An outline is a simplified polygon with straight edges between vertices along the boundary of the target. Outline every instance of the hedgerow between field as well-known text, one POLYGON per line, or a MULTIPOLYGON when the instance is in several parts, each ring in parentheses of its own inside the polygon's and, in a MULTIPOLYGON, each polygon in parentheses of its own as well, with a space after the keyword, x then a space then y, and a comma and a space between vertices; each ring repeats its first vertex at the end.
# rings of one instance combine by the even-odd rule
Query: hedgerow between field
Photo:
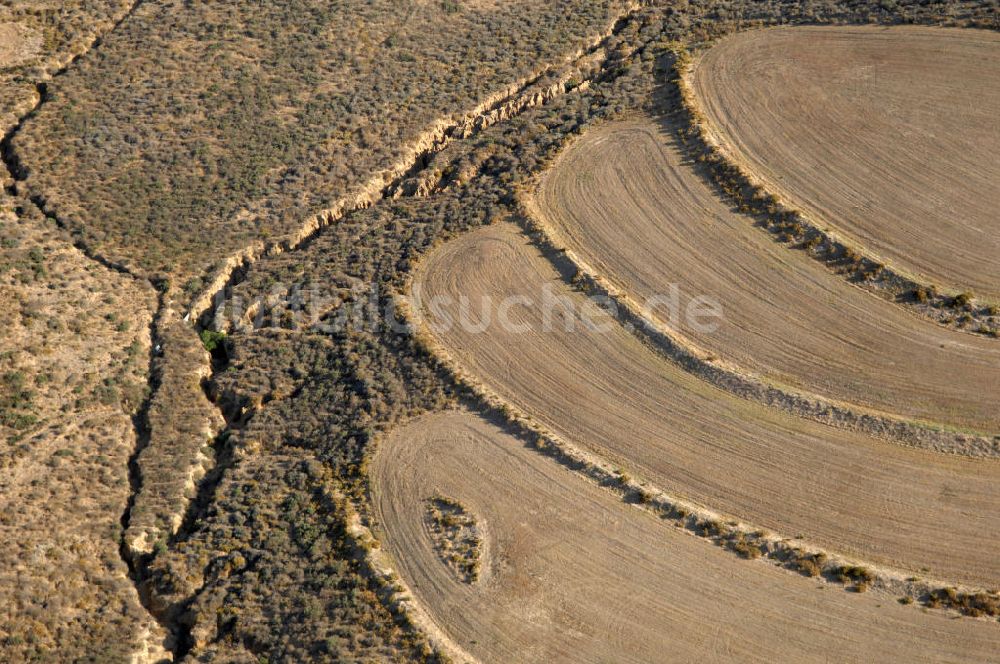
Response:
MULTIPOLYGON (((255 265, 230 295, 250 306, 251 314, 229 339, 235 354, 229 368, 215 375, 214 388, 233 425, 229 445, 238 450, 232 472, 240 473, 242 453, 253 459, 292 449, 329 467, 336 484, 363 506, 365 499, 365 461, 370 443, 402 418, 472 397, 454 386, 420 344, 391 330, 385 320, 374 328, 344 329, 331 323, 347 308, 364 307, 374 284, 377 308, 390 306, 393 293, 403 288, 415 262, 448 237, 513 213, 516 189, 554 156, 564 142, 589 124, 634 111, 663 111, 654 100, 670 97, 656 92, 655 85, 669 85, 669 68, 658 72, 656 58, 676 38, 706 37, 733 27, 718 20, 732 10, 715 5, 704 14, 673 11, 658 15, 652 12, 634 21, 609 48, 630 51, 633 44, 650 44, 630 60, 612 62, 594 84, 557 98, 466 141, 455 143, 434 157, 400 190, 433 194, 425 199, 390 201, 353 214, 321 232, 301 250, 270 257, 255 265), (303 310, 302 285, 322 284, 337 292, 318 321, 303 310), (329 346, 316 356, 322 338, 329 346)), ((176 570, 199 569, 210 538, 215 551, 242 550, 246 538, 234 537, 223 513, 210 510, 191 530, 180 537, 181 544, 156 562, 176 570)), ((253 578, 212 574, 202 577, 197 597, 221 593, 248 598, 232 609, 256 625, 263 609, 253 578)), ((867 21, 869 9, 828 4, 826 15, 815 5, 784 4, 785 20, 867 21)), ((739 24, 750 26, 774 19, 774 5, 756 6, 740 15, 739 24)), ((304 631, 267 652, 280 653, 294 647, 309 649, 304 631)), ((752 544, 735 540, 726 546, 753 555, 752 544)), ((225 497, 249 509, 255 499, 240 495, 225 497)), ((189 616, 196 626, 211 617, 196 609, 189 616)), ((951 6, 966 16, 976 13, 975 5, 951 6)), ((899 21, 899 14, 878 11, 879 20, 899 21)), ((224 638, 239 642, 242 628, 225 632, 224 638)), ((908 5, 915 15, 927 18, 925 6, 908 5)), ((848 583, 867 585, 868 581, 847 574, 848 583)), ((205 649, 222 637, 217 633, 206 641, 205 649)))
MULTIPOLYGON (((626 76, 629 67, 650 71, 653 51, 631 63, 612 67, 610 83, 561 98, 437 155, 417 177, 411 191, 447 190, 427 200, 389 202, 350 216, 324 231, 303 250, 268 258, 253 268, 232 295, 250 303, 259 298, 250 330, 231 335, 232 361, 214 380, 213 391, 232 423, 225 453, 232 461, 197 520, 152 564, 154 593, 187 608, 183 620, 191 627, 193 653, 211 653, 226 644, 253 642, 255 652, 276 656, 320 657, 326 648, 324 623, 303 619, 302 608, 288 597, 277 613, 257 575, 209 563, 239 555, 241 560, 262 560, 269 570, 291 569, 298 554, 282 546, 276 559, 264 533, 287 533, 286 525, 254 522, 254 529, 234 528, 228 515, 252 512, 265 495, 255 482, 239 487, 236 478, 285 454, 304 455, 330 469, 333 481, 360 502, 364 502, 365 460, 369 442, 399 419, 451 403, 456 397, 431 359, 383 323, 373 328, 329 330, 326 325, 340 310, 363 305, 368 292, 351 289, 358 283, 380 287, 379 308, 389 303, 391 293, 403 287, 413 262, 446 237, 505 215, 517 184, 551 157, 565 139, 590 121, 649 104, 648 83, 638 83, 640 76, 626 76), (339 292, 323 320, 303 322, 299 293, 278 288, 311 282, 325 284, 339 292), (222 623, 213 617, 213 604, 226 596, 232 618, 222 623), (269 630, 278 637, 266 646, 251 633, 269 630), (446 191, 459 180, 473 183, 461 191, 446 191), (299 624, 293 634, 283 633, 278 624, 299 624)), ((654 41, 663 30, 655 19, 643 29, 624 33, 621 40, 654 41)), ((337 642, 350 652, 357 647, 358 630, 350 628, 351 639, 337 642)), ((357 605, 345 596, 341 606, 357 605)))

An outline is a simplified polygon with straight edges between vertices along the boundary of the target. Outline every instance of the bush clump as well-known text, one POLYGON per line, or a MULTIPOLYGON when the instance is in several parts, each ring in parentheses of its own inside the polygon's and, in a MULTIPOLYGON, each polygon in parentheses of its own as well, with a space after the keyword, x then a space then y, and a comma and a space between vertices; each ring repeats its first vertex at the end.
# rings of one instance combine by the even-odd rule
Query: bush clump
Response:
POLYGON ((227 335, 222 332, 210 330, 202 330, 199 335, 205 349, 211 353, 223 348, 226 340, 227 335))

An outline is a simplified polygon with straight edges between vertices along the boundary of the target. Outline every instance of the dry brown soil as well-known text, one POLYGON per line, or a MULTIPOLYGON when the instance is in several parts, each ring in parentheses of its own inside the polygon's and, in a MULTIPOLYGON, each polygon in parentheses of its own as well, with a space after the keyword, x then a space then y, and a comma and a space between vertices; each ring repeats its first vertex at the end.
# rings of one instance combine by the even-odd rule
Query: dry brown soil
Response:
POLYGON ((909 448, 788 415, 730 395, 679 369, 615 323, 588 314, 597 330, 581 324, 584 296, 568 288, 551 263, 512 225, 498 225, 464 235, 442 246, 424 262, 414 286, 423 299, 416 307, 436 338, 469 373, 563 438, 598 454, 675 495, 791 537, 799 536, 835 551, 920 574, 925 567, 931 577, 993 586, 1000 582, 1000 559, 994 554, 1000 541, 1000 463, 992 459, 971 459, 909 448), (509 296, 532 299, 534 306, 514 305, 508 313, 511 325, 444 325, 449 317, 458 321, 462 297, 468 298, 469 321, 476 323, 483 295, 491 295, 494 309, 509 296), (543 325, 542 291, 546 287, 577 309, 572 331, 564 324, 543 325), (435 296, 451 296, 452 302, 430 300, 435 296))
POLYGON ((421 604, 450 637, 482 662, 550 662, 749 661, 828 662, 832 652, 840 662, 897 661, 995 661, 1000 650, 1000 631, 994 623, 951 619, 943 613, 901 606, 891 597, 877 593, 859 595, 787 572, 762 561, 746 561, 672 527, 647 512, 635 508, 534 451, 482 419, 463 411, 426 416, 398 429, 379 445, 372 467, 376 510, 383 526, 382 541, 421 604), (455 496, 485 524, 491 553, 481 582, 464 584, 437 556, 423 515, 424 501, 438 492, 455 496))
POLYGON ((724 39, 702 56, 691 78, 702 108, 725 151, 787 200, 916 278, 943 286, 968 288, 992 301, 1000 302, 1000 218, 995 211, 1000 200, 1000 120, 1000 34, 988 31, 911 27, 797 27, 746 32, 724 39))
POLYGON ((31 59, 42 49, 42 39, 40 34, 26 27, 16 23, 0 23, 0 68, 17 66, 31 59))
POLYGON ((697 296, 709 296, 721 304, 725 315, 714 331, 701 331, 680 316, 672 326, 666 307, 655 308, 657 319, 710 352, 766 379, 831 398, 896 415, 992 433, 1000 431, 1000 411, 996 408, 1000 387, 1000 344, 996 340, 948 329, 848 283, 800 251, 793 251, 775 242, 748 217, 732 212, 684 160, 662 121, 645 119, 604 125, 575 142, 544 177, 534 200, 541 221, 592 268, 641 304, 677 285, 682 308, 697 296))

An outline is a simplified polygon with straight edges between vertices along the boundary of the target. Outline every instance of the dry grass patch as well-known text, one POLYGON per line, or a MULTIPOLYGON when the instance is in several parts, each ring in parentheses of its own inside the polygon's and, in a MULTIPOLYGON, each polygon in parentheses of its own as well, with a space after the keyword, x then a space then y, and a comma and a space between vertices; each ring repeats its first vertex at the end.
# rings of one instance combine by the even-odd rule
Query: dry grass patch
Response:
MULTIPOLYGON (((205 275, 221 267, 230 255, 299 234, 316 215, 351 200, 382 171, 408 168, 416 153, 441 139, 433 131, 572 53, 606 30, 623 6, 618 0, 576 1, 560 6, 532 0, 485 10, 461 4, 452 12, 438 3, 400 3, 395 0, 330 4, 322 1, 198 3, 144 2, 100 47, 101 58, 80 60, 72 73, 51 84, 54 97, 12 142, 28 187, 93 250, 149 274, 167 274, 190 295, 199 293, 205 275), (94 126, 100 126, 100 140, 88 140, 94 126)), ((376 194, 385 183, 373 183, 376 194)))
POLYGON ((144 647, 162 653, 163 634, 144 610, 119 553, 121 521, 130 493, 127 463, 137 441, 132 418, 144 398, 149 349, 149 325, 156 299, 151 288, 126 276, 107 270, 72 248, 67 239, 25 202, 0 196, 0 406, 0 541, 0 659, 7 661, 123 661, 144 647))
POLYGON ((103 33, 131 7, 131 0, 8 0, 0 4, 0 134, 6 134, 38 101, 36 85, 63 67, 76 55, 85 51, 97 36, 103 33))
POLYGON ((41 34, 23 25, 16 23, 0 23, 0 69, 18 66, 32 59, 40 52, 43 42, 41 34))

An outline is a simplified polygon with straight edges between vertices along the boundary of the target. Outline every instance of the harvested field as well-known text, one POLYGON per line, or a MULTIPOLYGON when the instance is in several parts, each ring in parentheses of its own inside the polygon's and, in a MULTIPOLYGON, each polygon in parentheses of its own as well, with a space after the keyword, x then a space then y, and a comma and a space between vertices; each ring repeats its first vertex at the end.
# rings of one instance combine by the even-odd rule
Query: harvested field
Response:
POLYGON ((799 27, 747 32, 723 39, 700 58, 691 80, 710 127, 727 153, 782 197, 904 272, 926 282, 972 291, 994 302, 1000 301, 1000 226, 995 207, 1000 198, 1000 126, 995 119, 1000 100, 1000 35, 986 31, 906 27, 799 27))
POLYGON ((886 443, 858 433, 840 430, 765 408, 712 387, 663 359, 618 325, 593 315, 596 306, 565 286, 555 267, 512 226, 501 225, 470 233, 441 247, 425 261, 414 286, 422 297, 421 307, 436 339, 473 375, 556 433, 672 493, 787 536, 797 536, 836 551, 905 570, 956 581, 993 586, 1000 580, 1000 562, 994 554, 1000 538, 1000 463, 944 455, 886 443), (528 298, 506 311, 510 323, 475 326, 483 295, 498 305, 508 297, 528 298), (545 327, 545 291, 575 309, 573 331, 558 322, 545 327), (464 305, 470 325, 447 325, 448 320, 457 321, 464 305), (598 330, 580 324, 585 311, 598 330))
POLYGON ((402 575, 436 623, 467 652, 485 662, 533 661, 622 662, 664 661, 664 652, 671 652, 670 661, 828 661, 831 653, 840 661, 983 661, 995 659, 1000 643, 1000 630, 992 623, 948 619, 946 615, 904 607, 882 594, 857 595, 786 572, 764 562, 747 562, 672 527, 648 513, 625 505, 618 498, 556 464, 479 417, 456 411, 423 417, 394 432, 378 448, 372 466, 375 508, 385 531, 381 535, 386 549, 398 563, 402 575), (424 502, 440 491, 456 497, 485 522, 491 552, 486 579, 466 585, 437 556, 423 517, 424 502))
POLYGON ((846 282, 800 251, 791 251, 754 226, 751 219, 732 212, 686 163, 670 135, 671 127, 653 118, 605 125, 586 134, 566 151, 544 178, 534 199, 537 214, 557 239, 641 305, 677 286, 682 309, 695 297, 708 296, 721 303, 725 315, 712 332, 687 324, 681 316, 671 326, 665 309, 657 309, 658 319, 702 348, 765 379, 890 414, 992 433, 1000 431, 996 397, 1000 390, 1000 346, 993 340, 942 327, 846 282))

